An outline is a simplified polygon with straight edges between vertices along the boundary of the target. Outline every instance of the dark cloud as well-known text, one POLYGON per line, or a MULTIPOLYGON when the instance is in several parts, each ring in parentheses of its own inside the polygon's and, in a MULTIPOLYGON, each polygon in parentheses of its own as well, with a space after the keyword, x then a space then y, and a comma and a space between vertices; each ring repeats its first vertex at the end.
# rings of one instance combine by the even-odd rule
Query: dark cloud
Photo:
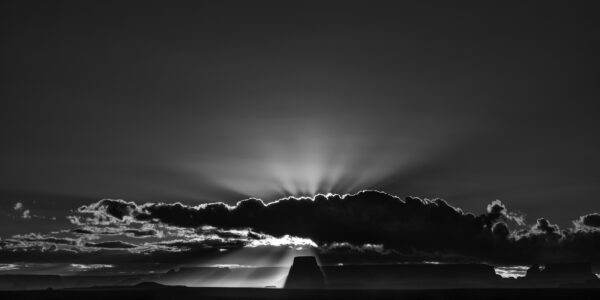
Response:
POLYGON ((132 211, 132 207, 135 207, 135 204, 132 202, 118 201, 113 201, 105 199, 100 201, 98 205, 106 208, 106 212, 111 216, 119 219, 123 219, 123 217, 130 215, 132 211))
POLYGON ((66 237, 54 237, 54 236, 31 233, 29 234, 21 235, 16 235, 12 238, 19 241, 31 242, 48 243, 56 244, 71 245, 77 245, 80 240, 66 237))
POLYGON ((55 263, 59 262, 74 263, 107 263, 121 265, 144 263, 184 263, 191 260, 198 261, 207 261, 223 255, 222 249, 231 250, 239 249, 247 244, 240 240, 232 241, 217 239, 198 240, 186 239, 164 241, 139 245, 116 240, 101 242, 83 242, 78 245, 69 245, 59 240, 46 239, 42 241, 27 241, 19 239, 2 239, 0 243, 0 263, 25 262, 48 262, 55 263))
POLYGON ((152 229, 141 229, 131 228, 123 226, 117 227, 112 227, 106 228, 89 226, 87 227, 78 228, 68 231, 75 234, 90 235, 125 235, 131 237, 143 238, 148 237, 154 237, 160 235, 159 231, 152 229))
POLYGON ((502 222, 498 222, 492 226, 492 232, 493 234, 502 238, 506 238, 509 236, 510 232, 506 223, 502 222))
POLYGON ((176 249, 188 251, 191 250, 206 250, 231 249, 235 249, 243 247, 248 244, 242 240, 233 240, 211 239, 204 240, 200 241, 179 239, 181 240, 173 240, 161 242, 156 243, 157 246, 174 247, 176 249))
POLYGON ((514 221, 518 224, 524 224, 522 215, 509 212, 504 204, 497 200, 488 205, 486 213, 479 215, 465 212, 440 199, 429 200, 412 197, 401 199, 378 191, 365 191, 350 195, 318 195, 313 198, 287 198, 267 204, 257 199, 242 200, 232 207, 223 203, 210 203, 197 206, 189 206, 181 204, 149 203, 139 205, 132 202, 107 199, 79 208, 80 218, 96 223, 108 220, 125 223, 156 223, 185 228, 196 228, 207 226, 225 229, 251 228, 255 232, 280 237, 286 235, 309 238, 319 245, 353 245, 348 249, 355 249, 369 245, 377 245, 404 255, 430 253, 441 253, 445 256, 469 257, 487 261, 518 262, 571 259, 598 260, 598 248, 597 235, 573 229, 561 231, 559 227, 542 218, 529 228, 511 232, 506 221, 514 221), (579 247, 584 244, 590 247, 579 247))
POLYGON ((370 261, 458 261, 504 263, 543 263, 559 261, 600 261, 600 229, 593 226, 596 214, 585 215, 576 220, 573 228, 562 229, 545 218, 539 218, 533 226, 511 228, 510 222, 516 222, 515 217, 500 201, 492 202, 483 214, 477 215, 463 211, 440 199, 429 200, 410 197, 403 199, 376 191, 365 191, 351 195, 318 195, 312 198, 286 198, 267 204, 257 199, 243 200, 232 206, 217 202, 191 206, 180 204, 150 203, 138 204, 121 200, 106 199, 80 207, 71 219, 78 228, 45 234, 16 235, 9 239, 0 240, 3 255, 27 260, 25 253, 29 253, 32 260, 42 260, 54 257, 65 260, 105 263, 107 257, 126 262, 131 261, 183 262, 187 259, 206 259, 218 257, 229 250, 271 247, 316 247, 315 251, 328 263, 370 261), (153 238, 141 243, 139 237, 153 238))
POLYGON ((87 247, 104 248, 117 249, 125 249, 136 248, 137 246, 133 244, 128 243, 121 241, 106 241, 104 242, 96 242, 98 243, 93 242, 89 242, 85 243, 86 248, 87 247))
POLYGON ((543 218, 541 218, 537 220, 537 224, 532 228, 535 230, 540 231, 546 234, 551 235, 559 235, 559 231, 560 229, 558 225, 551 224, 549 221, 543 218))
POLYGON ((449 205, 441 199, 425 200, 410 197, 404 200, 379 192, 367 191, 348 196, 330 195, 318 195, 314 198, 288 198, 267 204, 257 199, 242 200, 232 207, 222 203, 210 203, 194 207, 179 204, 150 203, 138 206, 134 203, 120 200, 105 200, 80 208, 78 212, 92 214, 92 219, 98 221, 109 219, 124 220, 129 219, 141 222, 159 222, 173 226, 190 227, 198 227, 206 225, 222 228, 251 228, 256 231, 276 236, 290 235, 309 238, 318 243, 346 242, 356 244, 383 244, 396 247, 445 248, 462 247, 455 241, 467 241, 489 233, 489 227, 493 221, 501 217, 498 212, 477 216, 464 212, 449 205), (130 215, 123 215, 124 210, 130 215))
POLYGON ((138 237, 150 237, 155 236, 159 233, 156 230, 152 229, 145 229, 147 230, 139 229, 127 229, 123 231, 123 233, 129 236, 138 237))
POLYGON ((489 221, 493 223, 494 222, 499 219, 509 220, 513 221, 519 225, 525 225, 525 218, 524 214, 520 213, 513 212, 509 212, 504 204, 499 200, 495 200, 487 206, 487 210, 489 221))
POLYGON ((79 234, 93 234, 94 232, 93 230, 81 228, 78 228, 71 230, 71 232, 79 234))
POLYGON ((146 224, 140 228, 132 228, 138 224, 127 226, 113 223, 110 227, 89 226, 66 230, 55 231, 49 234, 32 233, 14 236, 9 239, 0 239, 0 262, 65 262, 127 264, 138 263, 184 263, 189 260, 209 262, 232 251, 244 249, 243 254, 250 252, 258 257, 262 251, 267 254, 273 251, 284 253, 290 250, 310 245, 310 241, 293 238, 286 238, 276 239, 271 236, 247 230, 228 230, 207 226, 196 228, 186 228, 162 226, 158 224, 146 224), (144 237, 151 234, 152 239, 142 242, 134 237, 144 237), (150 227, 161 228, 159 230, 150 227))
POLYGON ((583 215, 585 216, 580 217, 580 221, 583 225, 591 227, 600 228, 600 214, 596 213, 592 213, 594 214, 583 215))

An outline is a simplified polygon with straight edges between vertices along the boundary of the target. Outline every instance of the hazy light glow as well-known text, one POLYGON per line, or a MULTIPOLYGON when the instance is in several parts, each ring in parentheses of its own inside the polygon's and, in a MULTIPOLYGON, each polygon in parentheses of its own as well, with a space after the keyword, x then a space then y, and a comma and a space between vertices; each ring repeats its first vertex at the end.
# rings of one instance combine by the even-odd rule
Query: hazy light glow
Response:
POLYGON ((268 246, 246 247, 229 250, 218 257, 212 260, 189 266, 204 267, 212 267, 216 269, 202 274, 186 275, 179 277, 175 280, 165 281, 161 281, 161 283, 173 285, 183 285, 193 287, 267 287, 282 288, 285 283, 288 273, 295 256, 316 255, 313 247, 292 247, 285 244, 281 246, 268 246), (231 271, 221 270, 226 268, 231 271))
POLYGON ((13 274, 25 274, 48 275, 71 275, 83 272, 95 271, 104 269, 115 268, 115 265, 105 264, 79 264, 57 263, 14 263, 12 264, 0 264, 0 273, 13 274))
POLYGON ((251 197, 273 200, 283 196, 312 196, 318 193, 352 193, 373 185, 401 169, 422 159, 429 146, 408 135, 394 142, 384 141, 368 126, 360 128, 350 120, 346 123, 333 123, 317 118, 309 121, 290 119, 285 121, 286 126, 274 124, 268 128, 257 127, 252 125, 243 128, 243 136, 252 137, 252 140, 232 141, 237 149, 227 150, 211 154, 211 159, 190 156, 185 158, 178 165, 192 176, 210 181, 221 188, 251 197), (399 156, 399 143, 402 150, 399 156), (336 138, 332 139, 332 133, 336 138))
POLYGON ((113 268, 114 266, 115 265, 105 264, 70 264, 70 267, 75 271, 87 271, 100 269, 109 268, 113 268))
MULTIPOLYGON (((296 250, 288 247, 268 247, 259 252, 259 256, 248 253, 255 248, 241 248, 207 263, 200 265, 215 268, 215 270, 202 274, 179 277, 174 281, 165 281, 161 283, 169 284, 182 285, 192 287, 254 287, 258 288, 271 287, 280 288, 284 285, 293 257, 300 253, 296 250), (223 272, 218 269, 230 269, 231 271, 223 272)), ((312 253, 305 250, 300 255, 312 253)))
POLYGON ((297 248, 298 250, 302 250, 303 247, 318 247, 317 244, 310 239, 305 238, 301 238, 288 235, 286 235, 280 238, 272 237, 268 237, 263 239, 257 240, 252 240, 246 247, 271 246, 277 246, 275 247, 284 246, 288 246, 297 248))
POLYGON ((214 264, 216 265, 212 265, 209 267, 224 268, 236 269, 239 268, 250 268, 254 267, 251 265, 249 265, 231 264, 214 264))
POLYGON ((15 270, 19 269, 19 266, 16 264, 0 264, 0 271, 6 271, 15 270))
POLYGON ((523 277, 526 275, 527 271, 529 268, 528 266, 501 266, 493 268, 495 269, 495 273, 503 278, 518 278, 523 277))

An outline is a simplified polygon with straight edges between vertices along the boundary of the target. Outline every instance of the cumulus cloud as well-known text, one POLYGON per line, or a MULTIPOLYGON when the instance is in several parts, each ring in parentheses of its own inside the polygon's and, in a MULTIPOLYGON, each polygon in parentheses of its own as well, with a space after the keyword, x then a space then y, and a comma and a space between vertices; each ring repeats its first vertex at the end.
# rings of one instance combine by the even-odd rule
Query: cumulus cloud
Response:
POLYGON ((140 205, 130 202, 106 199, 90 205, 81 207, 79 211, 88 223, 99 224, 109 220, 126 223, 137 222, 158 222, 172 226, 191 227, 211 226, 228 229, 251 228, 255 231, 279 237, 287 235, 310 239, 319 244, 341 242, 356 244, 382 244, 390 247, 408 249, 416 248, 435 249, 441 247, 449 250, 474 251, 479 246, 470 241, 474 239, 479 240, 489 232, 489 227, 502 214, 488 214, 476 216, 453 207, 441 199, 427 200, 409 197, 404 200, 379 192, 368 191, 350 195, 318 195, 313 198, 288 198, 266 204, 256 198, 240 201, 234 206, 218 203, 205 204, 193 207, 181 204, 151 203, 140 205))
POLYGON ((600 230, 600 214, 596 213, 591 213, 593 214, 589 214, 582 216, 577 220, 573 221, 573 223, 576 227, 581 229, 584 230, 600 230))
POLYGON ((243 200, 232 206, 220 202, 189 206, 178 203, 152 203, 138 204, 121 200, 106 199, 78 208, 79 215, 73 218, 88 224, 116 223, 125 224, 162 224, 184 228, 200 228, 204 226, 226 229, 248 228, 256 232, 280 238, 287 236, 309 239, 321 247, 335 245, 354 245, 348 249, 358 249, 364 245, 377 245, 401 254, 443 253, 448 256, 470 257, 482 260, 501 261, 514 261, 568 258, 597 259, 593 251, 599 247, 592 243, 589 249, 570 250, 574 240, 581 244, 594 236, 584 236, 578 230, 563 231, 545 219, 540 219, 531 227, 511 232, 506 222, 511 221, 521 225, 526 224, 523 215, 509 211, 501 201, 497 200, 489 204, 484 214, 476 215, 461 210, 440 199, 431 200, 409 197, 403 199, 378 191, 364 191, 353 195, 318 195, 312 198, 305 197, 299 198, 289 197, 267 204, 258 199, 243 200))
POLYGON ((581 218, 583 224, 587 226, 593 227, 600 228, 600 214, 596 213, 592 214, 589 214, 582 217, 581 218))
POLYGON ((560 229, 558 225, 551 224, 549 221, 543 218, 539 218, 541 219, 538 219, 536 224, 532 229, 541 233, 547 234, 550 235, 554 234, 559 235, 559 231, 560 229))
POLYGON ((20 212, 21 212, 21 218, 24 219, 31 219, 32 216, 30 210, 25 208, 22 202, 16 202, 13 207, 14 210, 20 212))
POLYGON ((513 221, 520 226, 525 225, 525 214, 518 212, 509 212, 504 204, 499 200, 495 200, 487 206, 487 213, 491 218, 493 222, 500 218, 507 220, 513 221))
POLYGON ((31 210, 27 209, 25 210, 24 210, 21 216, 21 218, 26 219, 31 219, 31 216, 30 211, 31 210))
POLYGON ((463 211, 440 199, 431 200, 409 197, 403 199, 378 191, 365 191, 352 195, 318 195, 314 197, 286 198, 267 204, 258 199, 248 199, 231 206, 220 202, 191 206, 175 203, 147 203, 141 204, 115 199, 104 199, 77 209, 77 213, 68 219, 78 227, 61 233, 74 235, 70 239, 54 236, 58 240, 51 240, 49 236, 20 236, 2 241, 4 249, 35 247, 48 250, 49 245, 57 246, 57 251, 73 250, 77 253, 107 251, 143 256, 135 259, 173 260, 219 254, 222 250, 245 248, 283 247, 312 248, 329 262, 342 258, 353 260, 365 258, 371 261, 479 261, 505 263, 542 263, 566 260, 580 260, 600 261, 600 230, 594 225, 598 214, 585 215, 576 220, 573 228, 562 229, 545 218, 540 218, 530 227, 520 226, 515 230, 510 229, 509 223, 524 224, 523 215, 510 212, 502 202, 497 200, 487 205, 485 213, 477 215, 463 211))

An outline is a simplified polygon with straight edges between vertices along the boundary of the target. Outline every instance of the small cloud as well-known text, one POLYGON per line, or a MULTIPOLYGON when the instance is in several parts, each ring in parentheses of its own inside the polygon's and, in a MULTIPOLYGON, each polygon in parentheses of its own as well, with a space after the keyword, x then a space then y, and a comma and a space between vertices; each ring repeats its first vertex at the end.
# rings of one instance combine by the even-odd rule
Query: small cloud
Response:
POLYGON ((529 268, 528 266, 520 266, 516 265, 518 266, 500 266, 493 268, 495 269, 495 273, 503 278, 516 278, 525 277, 527 272, 529 268))
POLYGON ((495 200, 487 206, 488 217, 492 223, 500 219, 509 220, 514 221, 517 225, 521 226, 525 226, 525 215, 520 212, 509 212, 504 204, 499 200, 495 200))
POLYGON ((592 214, 585 215, 581 217, 580 218, 582 224, 586 226, 598 228, 600 228, 600 214, 596 213, 592 213, 592 214))
POLYGON ((265 235, 265 237, 261 239, 253 240, 245 246, 248 247, 269 246, 273 246, 277 247, 282 246, 288 246, 293 247, 302 246, 319 247, 316 243, 311 240, 307 238, 303 238, 286 235, 280 238, 265 235))
POLYGON ((593 213, 585 215, 584 215, 580 217, 572 222, 577 231, 592 232, 600 232, 600 214, 598 213, 593 213))
MULTIPOLYGON (((246 251, 258 252, 267 247, 288 248, 304 251, 309 248, 331 262, 354 261, 485 261, 499 263, 506 267, 495 270, 502 276, 516 277, 523 272, 519 266, 558 260, 600 262, 598 246, 600 231, 597 213, 588 214, 574 221, 575 227, 564 229, 542 217, 534 225, 511 231, 508 221, 524 224, 523 214, 513 214, 500 200, 493 201, 483 214, 475 215, 454 207, 440 199, 431 200, 409 197, 403 199, 379 191, 364 191, 351 195, 317 195, 312 198, 302 197, 289 197, 265 204, 261 199, 247 199, 232 205, 216 202, 192 206, 176 203, 137 203, 106 199, 79 208, 74 216, 66 217, 77 227, 46 235, 15 236, 7 240, 0 240, 0 255, 12 255, 16 261, 32 260, 35 253, 49 259, 49 255, 80 258, 91 255, 82 262, 99 264, 112 263, 112 258, 125 259, 135 258, 147 261, 178 261, 187 257, 212 256, 242 248, 246 251), (110 256, 96 255, 110 252, 110 256)), ((34 219, 44 217, 33 214, 21 204, 16 215, 34 219)))
POLYGON ((22 211, 21 218, 24 219, 31 219, 32 217, 31 212, 29 209, 25 209, 25 208, 22 202, 16 202, 13 207, 14 210, 17 211, 22 211))

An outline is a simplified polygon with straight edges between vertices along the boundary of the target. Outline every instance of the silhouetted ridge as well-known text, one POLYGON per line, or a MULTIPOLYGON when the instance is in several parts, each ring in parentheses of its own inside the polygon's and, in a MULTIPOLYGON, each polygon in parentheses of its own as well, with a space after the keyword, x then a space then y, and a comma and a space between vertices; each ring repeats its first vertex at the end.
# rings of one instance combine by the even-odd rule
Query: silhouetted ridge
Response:
POLYGON ((150 281, 145 281, 147 282, 142 282, 135 285, 135 287, 141 288, 145 288, 149 289, 154 288, 164 288, 169 286, 165 285, 156 282, 150 281))
POLYGON ((322 272, 314 256, 300 256, 294 258, 294 260, 285 283, 285 288, 323 288, 325 285, 325 280, 322 272))

